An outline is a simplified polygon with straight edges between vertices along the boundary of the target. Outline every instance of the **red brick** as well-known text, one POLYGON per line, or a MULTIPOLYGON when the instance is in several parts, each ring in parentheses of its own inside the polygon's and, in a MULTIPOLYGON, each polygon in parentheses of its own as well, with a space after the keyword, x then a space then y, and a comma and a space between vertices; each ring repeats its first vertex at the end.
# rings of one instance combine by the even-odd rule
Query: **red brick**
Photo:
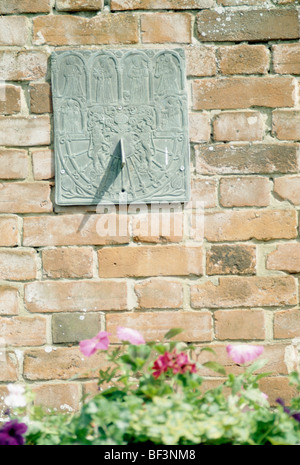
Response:
POLYGON ((232 310, 226 309, 228 310, 219 310, 214 313, 215 323, 216 338, 222 340, 260 340, 264 340, 266 336, 266 332, 264 312, 262 309, 236 309, 232 310))
MULTIPOLYGON (((19 303, 18 302, 19 296, 19 292, 17 288, 11 286, 5 285, 1 285, 0 288, 0 315, 14 315, 18 314, 19 303)), ((0 350, 1 352, 1 347, 0 350)))
POLYGON ((2 216, 0 219, 0 246, 3 247, 3 246, 12 247, 18 245, 19 236, 18 231, 18 218, 15 216, 2 216))
POLYGON ((203 202, 203 208, 214 208, 217 204, 217 181, 213 179, 209 178, 195 178, 191 180, 192 201, 197 202, 203 202))
POLYGON ((17 147, 48 145, 50 144, 50 120, 48 116, 35 116, 31 117, 0 117, 0 144, 8 146, 19 146, 17 147))
POLYGON ((10 1, 4 0, 0 0, 0 14, 28 13, 50 13, 50 0, 8 0, 10 1))
MULTIPOLYGON (((29 22, 27 18, 23 16, 5 16, 0 18, 0 45, 4 45, 23 46, 25 45, 29 36, 29 22)), ((1 2, 0 4, 0 12, 1 10, 1 2)))
POLYGON ((300 176, 283 176, 274 179, 274 192, 283 199, 289 201, 295 205, 300 205, 300 176))
POLYGON ((99 267, 99 277, 123 277, 172 276, 176 275, 180 276, 197 275, 202 275, 202 248, 195 246, 182 246, 170 245, 162 246, 157 246, 116 247, 104 247, 98 251, 99 267))
POLYGON ((211 46, 188 45, 190 46, 185 47, 186 65, 187 76, 211 76, 216 74, 217 70, 216 57, 215 48, 211 46))
POLYGON ((58 412, 68 413, 78 411, 81 399, 81 389, 79 383, 62 383, 56 384, 48 383, 46 384, 41 384, 32 387, 32 391, 34 394, 34 404, 42 407, 48 409, 54 409, 58 412))
POLYGON ((217 141, 262 141, 264 134, 264 122, 261 113, 257 112, 223 112, 216 116, 213 122, 214 139, 217 141))
POLYGON ((116 223, 116 232, 112 233, 108 230, 107 234, 98 228, 98 221, 102 220, 103 216, 96 214, 65 214, 67 215, 44 216, 25 217, 24 220, 23 244, 33 246, 48 246, 71 245, 96 245, 128 243, 129 239, 128 229, 125 228, 124 235, 118 225, 118 219, 116 215, 112 215, 111 219, 114 226, 116 223))
POLYGON ((27 151, 23 150, 7 149, 2 149, 0 152, 0 179, 25 179, 28 174, 28 158, 27 151))
POLYGON ((268 396, 268 401, 272 406, 277 405, 276 399, 280 398, 284 399, 286 406, 290 405, 292 398, 297 396, 297 392, 295 386, 292 386, 288 377, 278 377, 272 376, 274 377, 268 377, 260 379, 259 384, 259 389, 263 392, 268 396))
POLYGON ((11 249, 0 250, 0 279, 16 281, 31 280, 36 278, 37 270, 36 258, 36 254, 35 250, 11 249))
POLYGON ((290 77, 274 76, 262 77, 250 76, 252 77, 211 78, 207 78, 200 80, 194 80, 192 84, 193 96, 193 110, 212 109, 238 109, 259 106, 275 108, 278 107, 292 107, 295 103, 294 80, 290 77))
POLYGON ((298 144, 235 144, 216 144, 205 146, 195 145, 196 167, 197 174, 214 174, 279 174, 298 173, 299 169, 298 154, 298 144))
POLYGON ((269 66, 269 50, 263 45, 256 45, 242 44, 238 45, 219 47, 218 51, 219 65, 221 73, 226 75, 239 74, 264 74, 268 72, 269 66))
POLYGON ((208 142, 210 139, 211 130, 210 121, 210 116, 206 113, 198 113, 194 112, 189 114, 189 131, 190 141, 199 143, 202 142, 208 142))
POLYGON ((270 203, 270 198, 271 184, 268 178, 264 177, 244 176, 246 177, 225 177, 221 178, 219 187, 220 191, 220 204, 225 207, 240 207, 255 206, 259 207, 268 206, 270 203))
POLYGON ((57 15, 41 16, 33 19, 33 29, 34 33, 33 44, 38 45, 46 44, 53 45, 77 45, 112 44, 129 44, 138 42, 138 17, 135 15, 116 14, 101 14, 89 19, 84 17, 68 15, 57 15))
POLYGON ((127 309, 127 287, 125 282, 103 281, 79 281, 67 282, 61 281, 46 281, 32 283, 25 285, 25 301, 27 308, 30 312, 37 312, 41 313, 56 312, 91 311, 114 310, 123 310, 127 309))
POLYGON ((149 9, 153 10, 158 9, 184 10, 191 9, 207 8, 213 5, 212 0, 190 0, 188 1, 176 0, 117 0, 112 0, 111 5, 111 11, 124 10, 128 10, 143 9, 147 10, 149 9))
MULTIPOLYGON (((183 240, 184 230, 184 217, 182 209, 174 207, 174 211, 171 211, 172 205, 165 203, 167 204, 157 206, 157 210, 153 204, 150 212, 141 210, 140 212, 131 211, 131 221, 132 237, 135 242, 160 243, 171 242, 177 242, 183 240)), ((139 205, 134 205, 134 208, 139 207, 139 205)), ((129 206, 129 211, 131 210, 129 206)))
POLYGON ((39 346, 45 344, 47 340, 46 335, 46 318, 37 316, 35 317, 17 316, 19 317, 4 318, 3 316, 0 320, 0 338, 4 339, 7 345, 15 347, 24 346, 39 346))
POLYGON ((56 2, 55 7, 57 11, 91 11, 95 10, 97 11, 102 9, 103 8, 104 0, 56 0, 56 2))
POLYGON ((267 269, 272 270, 277 270, 284 271, 290 273, 300 273, 300 243, 286 243, 284 244, 278 244, 275 250, 268 254, 267 259, 266 265, 267 269))
POLYGON ((274 313, 274 338, 277 339, 283 338, 284 339, 295 338, 299 338, 300 330, 300 312, 298 308, 293 309, 285 310, 278 311, 274 313))
POLYGON ((110 341, 117 342, 116 331, 118 326, 129 327, 140 331, 146 341, 153 341, 162 340, 165 334, 172 328, 180 328, 184 331, 171 340, 178 340, 188 342, 212 341, 212 321, 210 312, 206 311, 201 312, 161 311, 154 312, 139 312, 112 314, 106 315, 106 330, 111 333, 110 341))
POLYGON ((42 261, 44 274, 46 278, 91 278, 93 275, 93 248, 71 247, 72 248, 65 247, 54 249, 46 249, 42 250, 42 261))
POLYGON ((12 183, 0 183, 0 212, 11 213, 27 213, 50 212, 54 209, 50 198, 50 187, 48 183, 23 183, 16 182, 12 183))
MULTIPOLYGON (((0 382, 14 382, 18 380, 18 373, 19 369, 18 362, 14 356, 11 352, 7 352, 5 349, 0 346, 1 355, 0 360, 0 382)), ((4 391, 4 386, 0 386, 0 416, 2 411, 7 411, 7 406, 3 404, 2 400, 5 396, 9 394, 7 390, 4 391)))
POLYGON ((48 53, 36 50, 2 50, 0 53, 0 79, 5 81, 26 81, 37 80, 46 76, 48 65, 48 53))
POLYGON ((0 85, 0 114, 6 115, 10 115, 18 113, 21 111, 21 88, 16 86, 10 85, 0 85))
POLYGON ((280 210, 247 209, 243 210, 228 210, 212 212, 207 212, 205 216, 204 227, 205 225, 205 238, 209 241, 213 242, 226 241, 242 241, 254 239, 266 241, 276 239, 292 239, 297 237, 297 216, 295 210, 280 210))
POLYGON ((108 365, 106 358, 106 352, 101 351, 88 358, 82 355, 78 347, 67 348, 65 347, 53 347, 49 347, 32 349, 25 351, 24 356, 24 378, 27 380, 69 380, 71 377, 80 375, 80 378, 87 378, 95 375, 95 370, 106 369, 108 365))
POLYGON ((187 13, 171 13, 157 13, 141 14, 141 37, 143 43, 192 43, 191 20, 191 15, 187 13))
POLYGON ((235 42, 242 41, 266 41, 280 39, 298 39, 299 35, 299 29, 298 14, 296 10, 256 9, 255 10, 231 11, 220 12, 208 10, 201 11, 197 16, 197 28, 199 40, 206 41, 231 41, 235 42))
POLYGON ((281 44, 273 45, 272 49, 273 53, 273 63, 275 73, 288 74, 300 74, 300 46, 299 42, 294 44, 281 44))
POLYGON ((183 303, 183 292, 182 283, 175 281, 163 280, 158 278, 154 278, 149 280, 140 282, 135 285, 135 290, 138 300, 138 304, 139 308, 159 308, 164 309, 169 308, 169 309, 182 307, 183 303))
POLYGON ((226 245, 212 245, 206 254, 206 271, 208 275, 239 274, 255 274, 256 266, 256 247, 252 245, 238 245, 240 244, 226 245))
POLYGON ((273 133, 278 139, 283 140, 300 140, 300 111, 288 110, 274 110, 272 116, 272 129, 273 133))
POLYGON ((30 85, 30 109, 31 113, 39 114, 46 113, 52 113, 52 108, 51 91, 49 83, 34 83, 30 85))
POLYGON ((209 281, 191 286, 191 303, 193 308, 230 308, 266 306, 278 306, 295 305, 297 302, 297 297, 296 280, 292 277, 272 277, 260 276, 242 277, 219 277, 217 285, 209 281))
POLYGON ((31 149, 33 168, 33 174, 35 180, 46 180, 54 178, 55 174, 54 155, 54 151, 50 149, 36 149, 32 150, 31 149))

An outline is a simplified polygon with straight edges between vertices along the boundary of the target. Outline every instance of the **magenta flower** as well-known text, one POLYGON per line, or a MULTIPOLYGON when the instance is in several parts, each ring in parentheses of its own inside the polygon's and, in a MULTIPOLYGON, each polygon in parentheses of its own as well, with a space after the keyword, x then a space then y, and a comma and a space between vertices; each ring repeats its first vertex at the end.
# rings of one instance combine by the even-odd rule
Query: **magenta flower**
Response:
POLYGON ((0 428, 0 445, 24 445, 25 440, 24 439, 23 435, 26 433, 27 429, 27 425, 23 423, 19 423, 18 420, 13 420, 3 424, 5 425, 0 428))
POLYGON ((94 354, 97 350, 107 350, 109 345, 109 341, 108 337, 109 335, 110 334, 105 331, 101 331, 103 332, 99 332, 94 338, 84 340, 80 342, 80 349, 83 354, 88 357, 89 357, 94 354))
POLYGON ((119 340, 128 342, 134 345, 146 344, 145 343, 145 341, 142 335, 136 330, 130 328, 122 327, 118 327, 117 330, 117 335, 119 339, 119 340))
POLYGON ((229 344, 226 348, 229 357, 231 357, 233 361, 237 364, 242 364, 253 361, 254 360, 259 356, 261 355, 265 347, 261 346, 257 346, 244 344, 238 345, 233 345, 229 344))
POLYGON ((186 354, 182 352, 178 354, 175 348, 172 353, 166 352, 157 358, 154 363, 152 369, 154 370, 153 375, 156 379, 163 373, 167 372, 169 369, 175 374, 179 373, 182 374, 188 372, 192 373, 196 373, 196 367, 195 363, 190 363, 186 354))

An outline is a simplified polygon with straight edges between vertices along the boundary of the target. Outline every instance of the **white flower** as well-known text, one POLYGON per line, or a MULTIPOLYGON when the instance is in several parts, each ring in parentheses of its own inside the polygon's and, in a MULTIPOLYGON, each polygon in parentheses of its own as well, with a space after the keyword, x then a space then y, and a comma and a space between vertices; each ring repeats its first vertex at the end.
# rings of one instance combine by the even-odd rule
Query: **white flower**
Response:
POLYGON ((18 407, 22 407, 26 406, 26 399, 24 394, 25 390, 23 386, 15 384, 10 384, 7 386, 9 393, 9 395, 5 397, 4 401, 7 406, 16 408, 18 407))

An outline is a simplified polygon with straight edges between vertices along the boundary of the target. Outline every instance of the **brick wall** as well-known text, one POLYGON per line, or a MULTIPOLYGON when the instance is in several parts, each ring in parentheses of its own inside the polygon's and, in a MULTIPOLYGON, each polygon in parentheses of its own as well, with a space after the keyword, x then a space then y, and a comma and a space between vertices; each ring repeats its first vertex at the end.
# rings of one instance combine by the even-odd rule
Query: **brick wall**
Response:
MULTIPOLYGON (((78 408, 82 393, 96 390, 95 375, 90 371, 104 364, 100 354, 84 361, 78 349, 78 342, 105 328, 114 335, 118 324, 140 329, 147 339, 159 339, 170 327, 183 327, 183 340, 201 346, 213 345, 220 360, 230 367, 225 351, 227 342, 247 342, 265 345, 266 370, 274 373, 262 382, 262 387, 273 400, 279 395, 288 399, 292 392, 287 378, 300 337, 299 291, 300 253, 298 214, 300 203, 299 148, 300 134, 300 78, 299 3, 294 0, 49 0, 0 0, 0 346, 0 395, 4 394, 8 382, 29 382, 37 394, 37 402, 57 408, 78 408), (146 48, 173 48, 179 46, 185 48, 189 99, 192 186, 191 202, 173 214, 170 230, 149 230, 150 221, 158 212, 131 212, 122 228, 109 236, 102 234, 99 225, 104 216, 91 207, 58 207, 54 202, 54 170, 50 68, 50 53, 57 49, 146 48), (204 222, 195 223, 195 202, 204 205, 204 222), (71 377, 79 374, 81 378, 71 381, 71 377)), ((219 382, 219 378, 212 372, 203 371, 207 388, 219 382)), ((117 212, 109 214, 107 219, 120 220, 117 212)))

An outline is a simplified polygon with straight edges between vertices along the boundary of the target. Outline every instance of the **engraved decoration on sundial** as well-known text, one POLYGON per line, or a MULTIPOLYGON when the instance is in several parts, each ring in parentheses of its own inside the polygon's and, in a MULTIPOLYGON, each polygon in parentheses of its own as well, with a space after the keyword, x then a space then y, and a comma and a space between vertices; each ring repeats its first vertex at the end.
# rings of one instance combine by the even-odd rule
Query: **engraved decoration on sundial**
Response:
POLYGON ((185 62, 183 49, 173 50, 141 50, 61 51, 52 53, 52 84, 54 115, 54 138, 56 182, 56 204, 61 205, 88 205, 116 203, 125 198, 127 202, 184 202, 189 200, 189 147, 187 97, 185 74, 185 62))

